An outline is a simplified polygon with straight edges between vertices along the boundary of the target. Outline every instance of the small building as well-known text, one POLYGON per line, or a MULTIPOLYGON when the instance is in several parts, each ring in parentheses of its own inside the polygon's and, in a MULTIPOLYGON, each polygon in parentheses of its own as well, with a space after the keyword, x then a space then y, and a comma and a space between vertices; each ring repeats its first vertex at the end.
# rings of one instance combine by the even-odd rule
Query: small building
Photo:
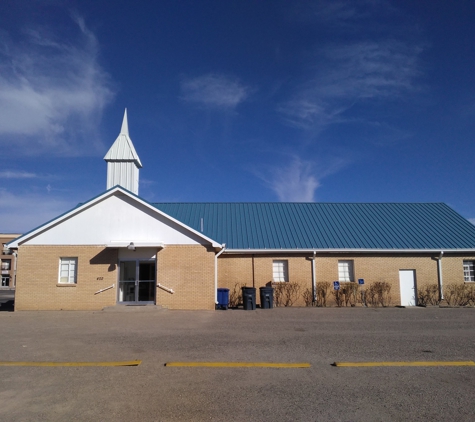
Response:
POLYGON ((20 234, 14 234, 0 233, 0 242, 2 246, 2 253, 0 259, 1 280, 0 289, 15 290, 16 272, 16 259, 17 253, 7 247, 7 244, 20 236, 20 234))
POLYGON ((15 310, 94 310, 116 305, 159 305, 173 309, 215 309, 218 287, 228 287, 235 296, 243 285, 255 287, 274 286, 281 296, 280 304, 307 305, 328 299, 328 304, 351 300, 348 292, 373 291, 375 286, 384 286, 386 305, 416 306, 419 292, 436 288, 437 300, 442 299, 447 286, 464 286, 475 282, 475 226, 443 203, 371 203, 363 204, 325 203, 149 203, 138 195, 139 170, 142 166, 129 135, 126 112, 120 134, 105 157, 107 164, 107 191, 10 242, 7 247, 19 254, 15 310), (347 296, 330 295, 334 281, 347 296))

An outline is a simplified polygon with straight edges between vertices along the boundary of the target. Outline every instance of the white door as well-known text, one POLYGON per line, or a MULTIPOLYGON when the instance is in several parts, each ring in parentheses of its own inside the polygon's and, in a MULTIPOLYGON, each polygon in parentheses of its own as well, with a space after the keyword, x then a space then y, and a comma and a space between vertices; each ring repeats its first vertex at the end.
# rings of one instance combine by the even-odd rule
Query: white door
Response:
POLYGON ((414 306, 417 304, 416 299, 416 289, 415 270, 399 270, 400 291, 401 301, 401 306, 414 306))

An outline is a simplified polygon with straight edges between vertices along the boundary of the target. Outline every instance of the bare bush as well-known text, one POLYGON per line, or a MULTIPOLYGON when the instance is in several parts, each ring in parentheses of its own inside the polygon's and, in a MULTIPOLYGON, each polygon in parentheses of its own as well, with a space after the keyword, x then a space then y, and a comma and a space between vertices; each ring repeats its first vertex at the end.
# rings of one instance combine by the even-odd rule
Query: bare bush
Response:
POLYGON ((243 303, 242 296, 242 287, 244 287, 247 285, 244 283, 236 283, 233 290, 230 292, 229 301, 229 307, 233 308, 237 307, 243 303))
POLYGON ((471 306, 475 306, 475 287, 472 283, 472 285, 465 285, 467 292, 468 298, 468 302, 467 304, 471 306))
POLYGON ((306 288, 302 295, 303 298, 305 303, 305 306, 309 307, 313 305, 313 294, 312 289, 308 288, 306 288))
POLYGON ((375 307, 379 306, 386 307, 391 303, 391 294, 390 296, 391 285, 387 282, 380 281, 372 283, 366 291, 366 297, 367 301, 371 306, 375 307))
POLYGON ((359 301, 362 305, 366 307, 368 306, 367 303, 366 290, 363 288, 361 288, 360 291, 360 296, 359 301))
POLYGON ((434 306, 439 304, 439 289, 437 284, 432 284, 424 286, 423 288, 417 290, 418 304, 424 306, 430 305, 434 306))
POLYGON ((341 307, 343 305, 345 296, 340 288, 339 290, 333 290, 332 293, 334 297, 337 307, 341 307))
POLYGON ((465 285, 467 291, 468 299, 468 305, 473 306, 475 306, 475 287, 472 283, 472 285, 465 285))
POLYGON ((378 301, 377 300, 375 297, 376 294, 375 289, 371 288, 371 286, 369 286, 366 291, 366 300, 369 305, 373 306, 377 306, 378 301))
POLYGON ((316 306, 319 307, 326 307, 327 305, 326 298, 327 300, 328 293, 331 283, 329 282, 318 282, 316 288, 317 286, 317 301, 316 306))
POLYGON ((345 304, 345 306, 355 306, 358 300, 358 295, 359 285, 355 283, 350 282, 348 283, 344 283, 341 287, 341 291, 343 296, 343 300, 345 304))
POLYGON ((444 297, 447 302, 450 306, 475 306, 475 289, 473 285, 459 284, 451 284, 444 287, 444 297))
POLYGON ((292 306, 294 302, 298 299, 301 287, 298 283, 284 282, 278 283, 273 283, 274 291, 274 305, 277 307, 282 306, 287 307, 292 306))

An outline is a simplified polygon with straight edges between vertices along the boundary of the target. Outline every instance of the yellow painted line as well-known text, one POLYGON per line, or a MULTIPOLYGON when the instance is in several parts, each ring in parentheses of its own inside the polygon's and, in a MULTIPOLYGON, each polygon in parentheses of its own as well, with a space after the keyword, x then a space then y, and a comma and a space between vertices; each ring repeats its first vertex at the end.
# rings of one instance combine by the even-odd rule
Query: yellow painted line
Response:
POLYGON ((28 362, 0 361, 0 366, 12 366, 35 367, 94 367, 117 366, 137 366, 141 364, 142 360, 136 360, 134 361, 129 361, 107 362, 28 362))
POLYGON ((170 367, 255 367, 278 368, 308 368, 312 365, 309 363, 280 363, 258 362, 169 362, 164 365, 170 367))
POLYGON ((475 362, 471 361, 410 361, 408 362, 335 362, 332 366, 343 367, 412 367, 435 366, 475 366, 475 362))

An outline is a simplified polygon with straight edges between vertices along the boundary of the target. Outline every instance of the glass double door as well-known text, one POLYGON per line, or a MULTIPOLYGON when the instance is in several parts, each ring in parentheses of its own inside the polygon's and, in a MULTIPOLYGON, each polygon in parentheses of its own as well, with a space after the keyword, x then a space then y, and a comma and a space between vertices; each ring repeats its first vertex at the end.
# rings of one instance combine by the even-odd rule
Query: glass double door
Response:
POLYGON ((120 262, 119 275, 119 303, 140 304, 155 304, 156 266, 155 261, 125 260, 120 262))

